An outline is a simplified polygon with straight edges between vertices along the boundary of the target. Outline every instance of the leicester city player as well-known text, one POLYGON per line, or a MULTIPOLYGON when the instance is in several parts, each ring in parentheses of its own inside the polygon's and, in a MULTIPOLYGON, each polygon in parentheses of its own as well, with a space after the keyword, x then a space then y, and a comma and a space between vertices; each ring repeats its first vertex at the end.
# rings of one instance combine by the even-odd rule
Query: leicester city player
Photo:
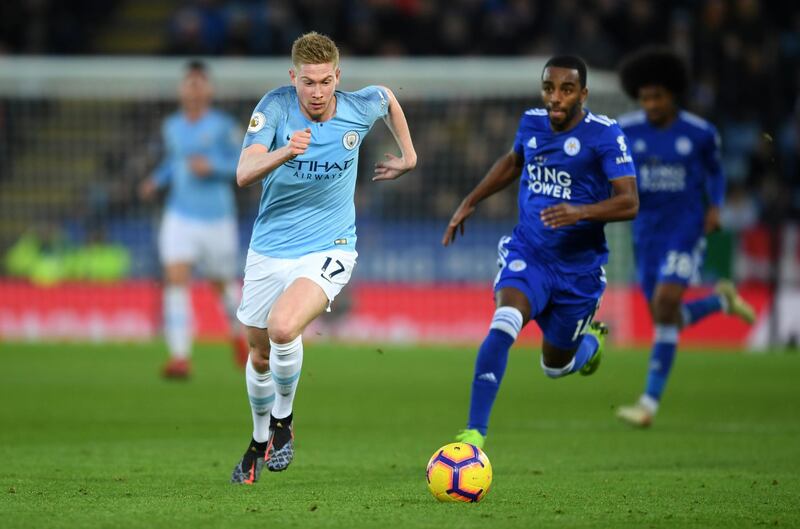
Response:
POLYGON ((163 311, 165 336, 170 358, 163 371, 165 377, 184 378, 189 375, 192 338, 192 307, 189 287, 193 266, 199 264, 220 295, 231 325, 231 339, 238 362, 244 366, 248 349, 244 333, 235 317, 242 290, 237 279, 239 252, 233 183, 240 149, 241 133, 234 120, 227 114, 210 106, 213 93, 213 87, 204 63, 193 60, 188 66, 179 87, 181 110, 167 118, 162 127, 165 157, 152 176, 142 182, 139 192, 142 197, 149 200, 159 188, 169 188, 158 240, 159 254, 164 270, 163 311))
POLYGON ((718 283, 714 294, 687 302, 682 300, 687 286, 698 273, 704 255, 705 235, 719 228, 720 206, 723 202, 725 182, 720 163, 719 140, 715 128, 705 120, 679 108, 688 88, 688 74, 684 63, 671 51, 659 48, 647 48, 624 59, 620 69, 621 82, 625 92, 640 105, 641 109, 618 119, 631 144, 631 149, 638 171, 638 186, 641 203, 640 212, 634 223, 633 237, 638 278, 648 302, 655 326, 654 337, 645 392, 635 405, 617 409, 618 417, 631 424, 642 427, 649 426, 658 408, 673 362, 680 330, 720 311, 735 315, 752 324, 754 313, 728 280, 718 283))
POLYGON ((240 186, 261 182, 262 195, 247 258, 242 300, 237 316, 247 327, 251 350, 245 373, 254 426, 252 440, 231 478, 233 483, 254 483, 265 464, 270 471, 283 471, 293 459, 293 403, 303 360, 302 330, 326 309, 349 280, 357 258, 354 198, 359 148, 376 119, 384 118, 400 149, 401 157, 386 154, 386 159, 376 164, 373 180, 392 180, 416 167, 416 155, 403 111, 391 90, 381 86, 370 86, 352 93, 335 90, 340 80, 339 53, 334 41, 313 31, 298 38, 292 48, 291 85, 275 89, 264 96, 252 114, 236 176, 240 186))
POLYGON ((478 203, 520 178, 519 197, 519 220, 510 237, 502 237, 499 246, 500 270, 494 284, 496 308, 487 337, 479 348, 475 368, 467 428, 457 436, 457 440, 483 447, 491 410, 506 368, 509 350, 523 327, 533 318, 543 332, 541 367, 547 376, 555 378, 578 372, 591 375, 598 367, 607 330, 603 324, 592 320, 605 287, 603 264, 607 262, 608 252, 604 232, 605 222, 633 219, 638 209, 635 171, 625 136, 614 121, 583 108, 588 95, 586 64, 575 56, 556 56, 547 61, 542 74, 541 93, 545 108, 531 108, 522 116, 512 150, 499 158, 483 179, 466 197, 452 216, 442 241, 445 246, 454 241, 458 230, 463 234, 465 221, 475 210, 478 203))

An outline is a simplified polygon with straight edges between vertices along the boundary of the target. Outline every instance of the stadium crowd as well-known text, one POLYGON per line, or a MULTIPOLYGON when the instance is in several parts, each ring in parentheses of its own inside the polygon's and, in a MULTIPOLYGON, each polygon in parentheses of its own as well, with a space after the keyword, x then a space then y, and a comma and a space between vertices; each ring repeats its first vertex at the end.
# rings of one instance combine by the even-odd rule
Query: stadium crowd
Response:
MULTIPOLYGON (((287 54, 293 40, 309 27, 330 35, 340 44, 345 55, 374 56, 498 56, 571 52, 583 56, 592 68, 613 70, 625 53, 649 43, 668 44, 690 63, 694 81, 687 107, 715 123, 722 134, 725 172, 728 178, 728 201, 722 216, 727 229, 741 233, 759 224, 768 228, 800 217, 800 9, 788 2, 759 2, 755 0, 680 0, 668 3, 651 0, 564 0, 551 5, 527 0, 236 0, 175 0, 162 23, 163 55, 281 56, 287 54)), ((81 0, 67 4, 50 0, 3 3, 0 7, 0 54, 106 54, 98 34, 105 21, 120 13, 126 1, 81 0)), ((489 112, 488 144, 504 145, 507 116, 489 112)), ((453 206, 446 198, 464 191, 443 187, 426 211, 440 217, 453 206)), ((431 138, 430 149, 422 146, 421 157, 437 165, 436 147, 435 134, 419 131, 431 138)), ((472 167, 483 167, 491 155, 484 144, 474 149, 472 167)), ((453 109, 436 109, 445 116, 455 116, 446 129, 459 134, 458 102, 453 109)), ((762 246, 753 251, 768 255, 771 250, 762 246)), ((750 238, 757 248, 759 234, 750 238)), ((415 105, 409 104, 412 123, 415 105)), ((381 202, 383 212, 392 205, 381 202)), ((408 193, 420 191, 409 186, 408 193)), ((381 200, 401 200, 401 196, 381 200)))
MULTIPOLYGON (((689 107, 718 124, 725 139, 726 168, 735 201, 763 201, 770 205, 759 209, 765 214, 797 217, 800 212, 798 146, 800 70, 800 9, 790 3, 749 0, 717 0, 658 2, 651 0, 564 0, 547 9, 545 3, 525 0, 236 0, 190 0, 174 2, 172 14, 165 22, 164 53, 171 55, 281 55, 287 53, 293 39, 310 27, 332 36, 342 47, 345 54, 365 56, 508 55, 572 52, 582 55, 593 68, 614 69, 623 53, 649 43, 669 44, 691 63, 695 82, 689 107)), ((104 53, 92 39, 93 31, 125 2, 88 0, 68 3, 43 0, 4 3, 0 10, 0 52, 41 54, 104 53)), ((747 202, 735 210, 750 211, 747 202)))
MULTIPOLYGON (((624 53, 648 43, 668 44, 692 64, 694 87, 688 107, 717 123, 725 139, 725 164, 732 191, 744 212, 765 202, 764 215, 800 215, 797 149, 800 123, 800 10, 787 3, 766 3, 755 0, 717 0, 662 2, 647 0, 564 0, 547 9, 545 3, 522 0, 464 0, 427 2, 419 0, 288 0, 224 2, 197 0, 177 8, 169 24, 168 54, 280 55, 286 53, 293 39, 306 28, 314 28, 334 37, 348 54, 363 56, 505 55, 535 54, 544 56, 559 52, 579 53, 593 68, 613 69, 624 53)), ((732 222, 743 222, 738 216, 732 222)))

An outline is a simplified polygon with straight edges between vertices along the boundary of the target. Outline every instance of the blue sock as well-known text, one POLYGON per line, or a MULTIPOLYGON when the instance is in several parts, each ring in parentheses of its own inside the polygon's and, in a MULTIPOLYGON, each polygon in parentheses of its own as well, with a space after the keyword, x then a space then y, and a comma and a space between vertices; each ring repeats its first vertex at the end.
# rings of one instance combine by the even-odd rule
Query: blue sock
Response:
POLYGON ((479 349, 476 361, 473 381, 468 425, 468 429, 478 429, 482 435, 486 435, 490 413, 502 380, 507 364, 509 349, 514 342, 522 326, 522 315, 518 310, 512 307, 500 307, 496 311, 488 334, 479 349))
POLYGON ((684 328, 700 321, 710 315, 720 311, 723 309, 721 297, 717 294, 713 294, 706 297, 695 300, 690 302, 684 303, 681 309, 684 328))
POLYGON ((646 389, 645 394, 656 401, 660 400, 668 379, 672 366, 676 350, 678 339, 679 329, 677 325, 661 325, 657 324, 655 328, 655 338, 651 353, 646 389))
POLYGON ((589 333, 585 333, 576 351, 574 359, 574 364, 569 372, 572 373, 579 371, 592 357, 599 347, 599 343, 597 337, 589 333))
POLYGON ((598 339, 593 334, 585 333, 571 361, 566 365, 562 367, 552 367, 545 365, 543 355, 541 361, 541 366, 545 374, 551 378, 559 378, 571 374, 580 370, 592 357, 599 347, 598 339))

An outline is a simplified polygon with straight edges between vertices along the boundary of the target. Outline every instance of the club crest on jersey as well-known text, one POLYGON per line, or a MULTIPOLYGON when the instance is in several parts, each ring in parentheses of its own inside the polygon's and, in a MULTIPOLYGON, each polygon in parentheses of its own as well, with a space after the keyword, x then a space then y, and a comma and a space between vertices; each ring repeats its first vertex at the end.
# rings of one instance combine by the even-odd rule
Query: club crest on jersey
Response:
POLYGON ((358 144, 360 137, 359 132, 352 130, 345 133, 342 139, 343 146, 348 150, 353 150, 358 144))
POLYGON ((569 137, 565 142, 563 148, 566 154, 570 156, 575 156, 579 153, 581 148, 581 144, 577 137, 569 137))
POLYGON ((266 123, 266 118, 264 114, 260 112, 255 112, 251 117, 247 131, 249 133, 255 133, 263 129, 266 123))
POLYGON ((680 154, 685 156, 691 153, 693 146, 692 142, 687 136, 681 136, 676 139, 675 146, 676 151, 680 154))
POLYGON ((527 266, 526 262, 522 260, 518 259, 511 261, 508 266, 509 270, 513 271, 514 272, 519 272, 524 270, 527 266))

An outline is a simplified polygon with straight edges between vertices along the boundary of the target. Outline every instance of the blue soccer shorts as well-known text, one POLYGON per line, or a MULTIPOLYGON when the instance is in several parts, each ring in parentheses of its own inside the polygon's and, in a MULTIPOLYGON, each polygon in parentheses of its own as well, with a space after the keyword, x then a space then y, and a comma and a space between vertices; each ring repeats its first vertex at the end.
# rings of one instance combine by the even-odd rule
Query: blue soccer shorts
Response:
POLYGON ((668 236, 661 236, 637 240, 634 245, 637 278, 647 300, 651 300, 658 283, 671 283, 687 286, 698 282, 705 254, 706 241, 702 233, 686 233, 674 232, 668 236))
POLYGON ((514 288, 525 294, 531 306, 531 319, 536 321, 548 342, 562 349, 571 350, 577 348, 583 335, 589 327, 597 309, 606 286, 605 273, 601 266, 590 272, 570 273, 534 256, 535 251, 518 242, 511 237, 502 237, 498 246, 498 262, 500 269, 495 280, 494 291, 506 288, 514 288))

